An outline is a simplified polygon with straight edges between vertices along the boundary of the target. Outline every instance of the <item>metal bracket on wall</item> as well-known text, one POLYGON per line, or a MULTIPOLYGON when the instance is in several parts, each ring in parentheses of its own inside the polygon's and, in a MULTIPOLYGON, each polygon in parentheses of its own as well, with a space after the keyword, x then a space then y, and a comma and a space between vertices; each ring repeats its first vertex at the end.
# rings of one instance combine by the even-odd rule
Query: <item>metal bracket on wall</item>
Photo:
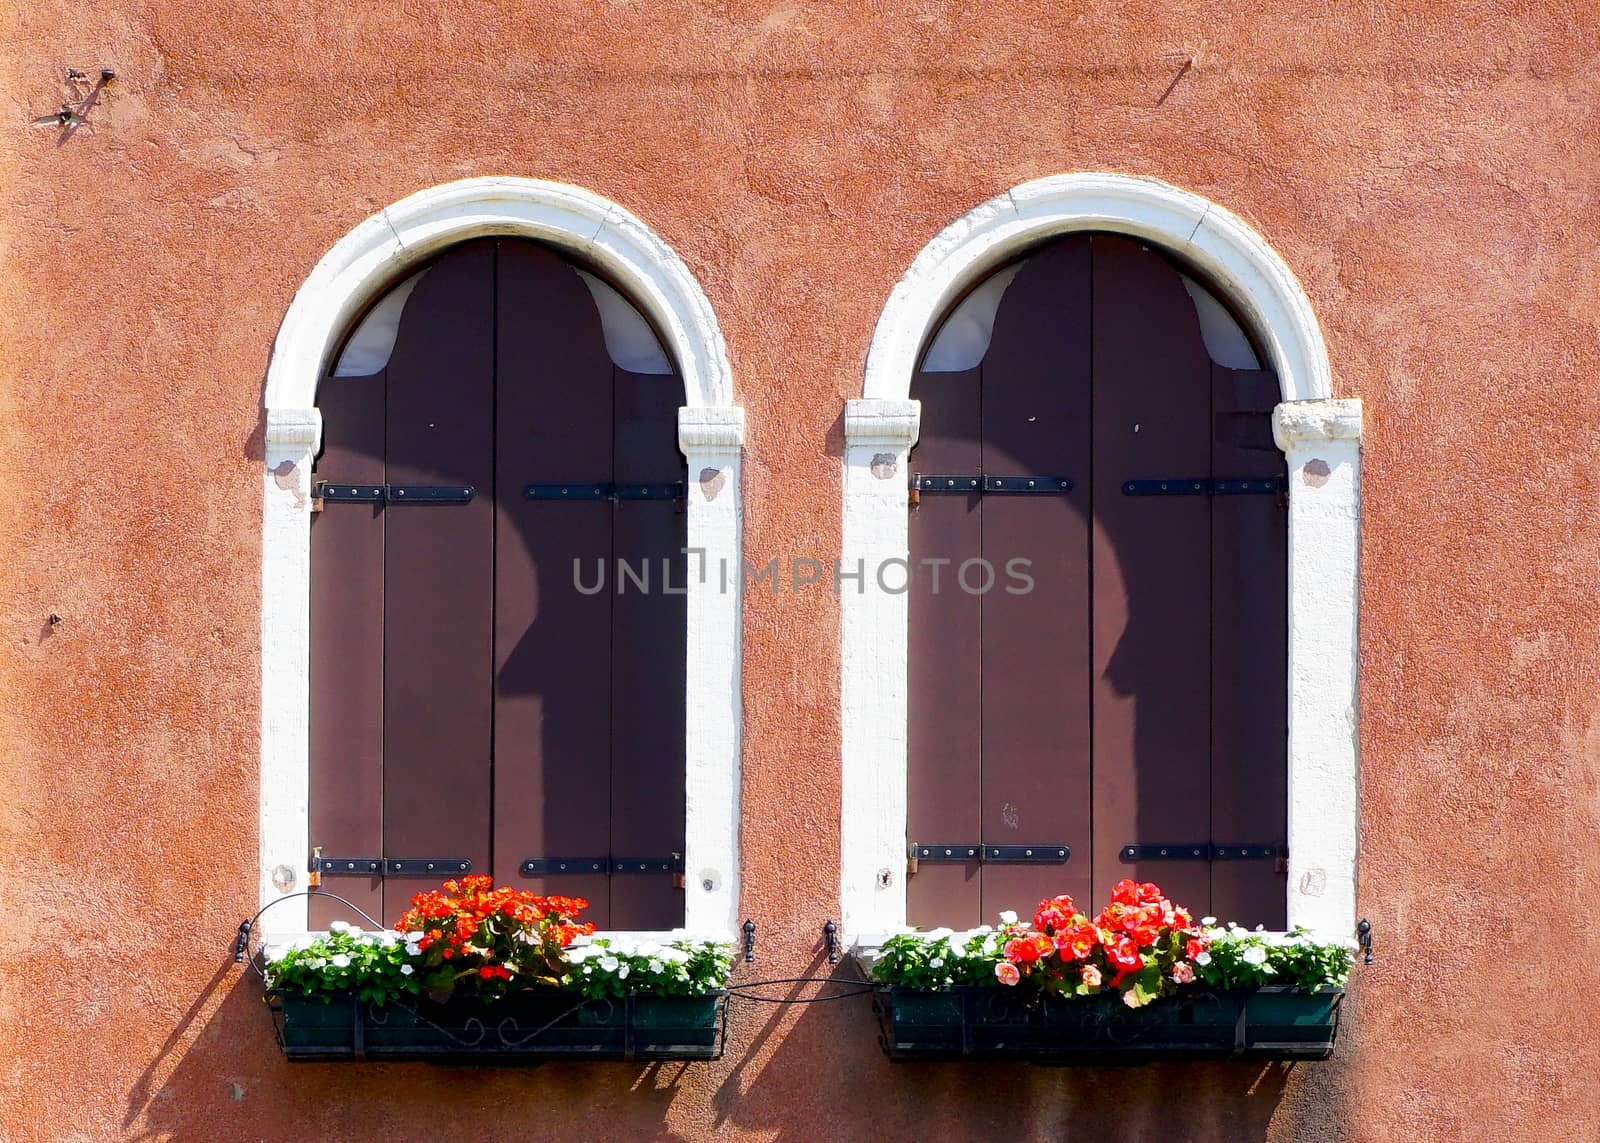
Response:
POLYGON ((1119 858, 1124 863, 1167 860, 1196 860, 1207 861, 1269 859, 1286 856, 1286 846, 1270 844, 1238 844, 1216 845, 1209 843, 1171 843, 1167 844, 1131 844, 1123 846, 1119 852, 1119 858))
POLYGON ((921 844, 913 842, 908 847, 908 872, 916 873, 919 862, 1001 864, 1063 864, 1070 860, 1071 850, 1068 845, 987 845, 979 843, 939 844, 921 844))
POLYGON ((1123 494, 1131 496, 1166 496, 1272 494, 1285 491, 1285 481, 1279 477, 1242 479, 1178 478, 1129 480, 1122 484, 1123 494))
POLYGON ((922 494, 943 495, 1063 495, 1071 492, 1074 486, 1071 479, 1063 476, 1039 475, 1001 476, 978 474, 954 475, 935 475, 913 474, 910 480, 909 501, 912 506, 916 506, 922 494))

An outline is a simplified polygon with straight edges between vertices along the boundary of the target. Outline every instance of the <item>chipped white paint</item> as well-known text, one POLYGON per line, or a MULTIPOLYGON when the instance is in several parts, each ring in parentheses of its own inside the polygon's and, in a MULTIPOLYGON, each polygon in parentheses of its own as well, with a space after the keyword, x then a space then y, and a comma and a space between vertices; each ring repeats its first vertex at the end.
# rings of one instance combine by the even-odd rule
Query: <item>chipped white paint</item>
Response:
MULTIPOLYGON (((263 651, 259 898, 263 906, 281 899, 271 873, 281 863, 303 870, 308 854, 309 519, 311 466, 320 444, 321 418, 315 406, 316 387, 341 336, 365 306, 419 263, 458 241, 493 234, 536 238, 601 268, 648 316, 681 368, 687 398, 680 414, 680 441, 694 473, 711 466, 724 473, 724 490, 713 502, 693 487, 687 507, 689 543, 737 568, 740 557, 739 455, 743 437, 743 410, 731 406, 731 378, 724 341, 706 298, 680 259, 638 219, 614 203, 572 186, 530 179, 484 178, 444 184, 413 195, 363 221, 325 255, 292 301, 276 340, 267 379, 263 538, 263 651)), ((712 873, 687 882, 686 927, 733 937, 738 898, 737 836, 741 693, 738 589, 723 593, 715 577, 688 584, 687 868, 712 873)), ((294 933, 307 927, 304 899, 293 899, 268 912, 262 919, 265 934, 294 933)))
MULTIPOLYGON (((1274 415, 1275 433, 1288 458, 1290 476, 1289 837, 1288 920, 1328 935, 1348 936, 1355 922, 1355 857, 1357 840, 1356 625, 1358 555, 1360 402, 1332 400, 1327 353, 1307 298, 1282 259, 1239 218, 1200 197, 1154 180, 1107 174, 1073 174, 1032 181, 981 205, 934 237, 893 290, 876 329, 866 364, 863 400, 847 403, 844 487, 843 560, 907 558, 906 480, 875 481, 869 472, 873 454, 893 450, 901 474, 918 431, 918 404, 906 399, 919 355, 952 303, 984 276, 1047 238, 1079 230, 1113 231, 1140 237, 1198 268, 1250 324, 1279 377, 1285 402, 1274 415), (1317 458, 1329 464, 1329 478, 1322 484, 1302 480, 1304 465, 1317 458)), ((842 596, 842 914, 844 931, 862 943, 905 922, 906 772, 906 599, 867 581, 865 592, 842 596)))

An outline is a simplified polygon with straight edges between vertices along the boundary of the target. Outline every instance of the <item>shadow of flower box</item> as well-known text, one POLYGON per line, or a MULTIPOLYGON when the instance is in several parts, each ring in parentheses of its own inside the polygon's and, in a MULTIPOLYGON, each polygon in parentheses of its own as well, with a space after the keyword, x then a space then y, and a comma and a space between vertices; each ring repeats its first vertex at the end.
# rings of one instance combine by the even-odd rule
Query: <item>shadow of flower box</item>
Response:
POLYGON ((1062 1064, 1135 1064, 1158 1059, 1232 1059, 1320 1060, 1332 1056, 1343 992, 1335 990, 1311 991, 1281 987, 1232 992, 1191 991, 1130 1010, 1116 994, 1084 998, 1039 997, 1002 987, 957 988, 946 991, 924 991, 892 987, 880 989, 875 996, 883 1049, 893 1061, 953 1059, 1020 1059, 1062 1064))
POLYGON ((692 997, 630 996, 613 1000, 586 1000, 568 993, 537 992, 492 999, 456 995, 443 1002, 399 1001, 380 1006, 363 1003, 350 994, 334 995, 328 1000, 280 991, 268 992, 278 1043, 289 1061, 417 1060, 444 1063, 536 1063, 557 1059, 622 1060, 688 1060, 721 1058, 725 1036, 725 994, 692 997))

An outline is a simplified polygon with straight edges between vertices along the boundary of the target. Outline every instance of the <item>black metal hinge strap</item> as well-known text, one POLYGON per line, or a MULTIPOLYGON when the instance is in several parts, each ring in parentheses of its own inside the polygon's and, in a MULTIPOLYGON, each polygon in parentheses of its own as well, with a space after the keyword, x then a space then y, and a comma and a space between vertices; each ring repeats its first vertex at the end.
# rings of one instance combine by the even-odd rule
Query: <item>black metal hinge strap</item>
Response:
POLYGON ((385 875, 390 876, 425 876, 448 875, 469 873, 472 868, 472 862, 466 859, 448 858, 437 858, 419 859, 407 858, 403 859, 385 859, 385 875))
POLYGON ((1239 495, 1244 494, 1272 494, 1284 491, 1285 481, 1279 477, 1236 479, 1194 478, 1141 479, 1125 481, 1122 486, 1123 494, 1131 496, 1239 495))
POLYGON ((607 856, 567 858, 529 858, 520 863, 520 872, 526 876, 547 876, 567 874, 598 874, 607 875, 641 873, 681 873, 684 869, 682 855, 674 854, 668 857, 624 858, 614 859, 607 856))
POLYGON ((1287 847, 1271 844, 1238 844, 1216 845, 1209 843, 1128 844, 1120 848, 1119 857, 1123 863, 1169 860, 1191 860, 1208 861, 1268 859, 1283 856, 1287 847))
POLYGON ((371 876, 400 875, 439 876, 469 873, 472 868, 471 860, 453 858, 405 859, 314 857, 312 861, 312 871, 326 875, 371 876))
POLYGON ((1037 475, 1003 476, 977 474, 961 475, 934 475, 912 474, 910 487, 912 491, 921 493, 965 495, 974 493, 1015 494, 1019 495, 1034 494, 1060 495, 1072 491, 1074 482, 1063 476, 1037 475))
POLYGON ((996 864, 1058 864, 1068 862, 1071 854, 1070 846, 1049 844, 1035 845, 991 845, 967 843, 941 845, 912 843, 908 848, 908 857, 916 861, 941 862, 974 862, 996 864))
POLYGON ((616 483, 604 482, 600 483, 568 483, 556 484, 534 483, 524 486, 524 498, 531 500, 563 500, 572 502, 630 501, 635 500, 675 500, 684 498, 686 489, 682 482, 657 483, 616 483))
POLYGON ((313 496, 327 503, 394 503, 461 504, 470 502, 475 494, 475 488, 470 485, 418 485, 338 483, 320 480, 314 485, 313 496))

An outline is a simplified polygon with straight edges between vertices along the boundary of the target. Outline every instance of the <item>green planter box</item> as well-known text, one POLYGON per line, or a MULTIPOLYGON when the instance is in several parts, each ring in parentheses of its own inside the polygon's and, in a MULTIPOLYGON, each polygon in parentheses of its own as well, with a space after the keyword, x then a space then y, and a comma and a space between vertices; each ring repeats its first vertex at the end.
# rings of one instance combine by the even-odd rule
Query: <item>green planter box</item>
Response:
POLYGON ((1312 992, 1283 988, 1233 992, 1196 990, 1131 1010, 1115 995, 1068 999, 1034 996, 1005 987, 960 988, 935 992, 890 987, 879 990, 875 998, 883 1048, 892 1060, 981 1059, 1028 1059, 1051 1063, 1124 1064, 1159 1059, 1324 1059, 1332 1054, 1342 992, 1312 992))
POLYGON ((587 1001, 569 992, 533 992, 492 999, 456 995, 441 1004, 425 1000, 376 1006, 362 1003, 347 993, 325 1000, 280 991, 267 994, 280 1046, 290 1061, 385 1060, 408 1059, 436 1062, 536 1063, 551 1059, 629 1060, 634 1059, 680 1060, 720 1058, 725 1032, 725 994, 697 997, 632 996, 612 1001, 587 1001))

